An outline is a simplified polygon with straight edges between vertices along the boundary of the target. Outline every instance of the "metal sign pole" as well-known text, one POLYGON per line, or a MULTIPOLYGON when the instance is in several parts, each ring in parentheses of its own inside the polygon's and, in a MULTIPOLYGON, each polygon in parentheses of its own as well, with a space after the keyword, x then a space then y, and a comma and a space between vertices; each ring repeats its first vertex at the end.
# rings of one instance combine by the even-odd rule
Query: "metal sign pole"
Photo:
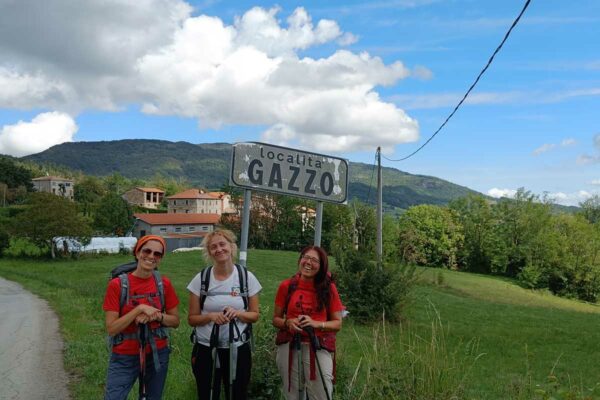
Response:
POLYGON ((239 261, 242 266, 247 266, 247 253, 248 241, 249 223, 251 200, 251 190, 245 188, 244 193, 244 204, 242 218, 241 235, 240 250, 239 257, 239 261))
POLYGON ((321 236, 322 222, 323 206, 323 202, 319 201, 317 203, 316 217, 315 224, 315 228, 314 245, 320 247, 321 245, 321 236))

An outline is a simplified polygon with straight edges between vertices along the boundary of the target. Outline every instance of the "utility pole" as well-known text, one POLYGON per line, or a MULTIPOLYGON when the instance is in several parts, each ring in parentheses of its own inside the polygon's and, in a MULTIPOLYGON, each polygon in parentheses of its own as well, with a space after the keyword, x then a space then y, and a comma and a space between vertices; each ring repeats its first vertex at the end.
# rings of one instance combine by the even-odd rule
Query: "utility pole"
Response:
POLYGON ((382 180, 381 157, 381 147, 377 147, 377 162, 378 166, 377 175, 377 241, 376 245, 377 247, 376 251, 377 255, 377 265, 380 270, 382 269, 382 255, 383 251, 382 230, 383 217, 382 216, 382 180))

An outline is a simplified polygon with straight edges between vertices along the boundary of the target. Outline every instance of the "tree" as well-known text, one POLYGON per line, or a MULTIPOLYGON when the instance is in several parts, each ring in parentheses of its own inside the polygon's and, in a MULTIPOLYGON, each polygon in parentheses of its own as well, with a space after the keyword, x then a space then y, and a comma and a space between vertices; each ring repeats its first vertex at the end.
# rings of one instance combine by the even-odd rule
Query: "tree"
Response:
POLYGON ((483 273, 491 273, 491 255, 490 250, 493 244, 493 231, 496 221, 494 217, 491 205, 483 196, 470 194, 450 203, 450 208, 456 212, 463 228, 464 240, 464 245, 459 255, 459 264, 468 270, 483 273))
POLYGON ((497 221, 494 231, 495 240, 492 249, 492 271, 505 274, 511 277, 517 277, 522 270, 528 265, 534 265, 539 268, 546 268, 552 257, 550 251, 554 248, 552 234, 552 211, 550 203, 541 201, 539 197, 520 187, 513 199, 506 199, 499 202, 494 208, 494 214, 497 221))
POLYGON ((0 181, 6 184, 10 190, 23 186, 29 191, 33 190, 32 180, 33 176, 29 170, 19 165, 14 161, 5 157, 0 157, 0 181))
POLYGON ((89 176, 84 178, 75 185, 74 190, 74 198, 81 206, 82 211, 85 216, 89 216, 93 214, 95 208, 100 200, 106 193, 104 186, 98 178, 89 176))
POLYGON ((114 193, 108 193, 100 199, 95 214, 93 227, 102 233, 111 235, 122 236, 131 228, 133 221, 133 214, 127 202, 118 195, 114 193))
POLYGON ((25 203, 26 209, 15 217, 12 225, 10 229, 14 236, 26 238, 40 247, 48 247, 52 252, 54 258, 54 250, 52 244, 52 239, 58 236, 77 237, 84 240, 91 236, 91 230, 87 221, 79 213, 76 204, 64 198, 48 193, 31 193, 25 203))
POLYGON ((464 240, 462 229, 455 212, 448 208, 430 205, 420 205, 409 208, 400 218, 399 225, 399 248, 402 259, 411 263, 435 267, 444 266, 452 269, 457 266, 457 257, 464 240))
POLYGON ((600 195, 595 195, 590 198, 579 204, 582 209, 581 213, 590 223, 595 224, 600 221, 600 195))

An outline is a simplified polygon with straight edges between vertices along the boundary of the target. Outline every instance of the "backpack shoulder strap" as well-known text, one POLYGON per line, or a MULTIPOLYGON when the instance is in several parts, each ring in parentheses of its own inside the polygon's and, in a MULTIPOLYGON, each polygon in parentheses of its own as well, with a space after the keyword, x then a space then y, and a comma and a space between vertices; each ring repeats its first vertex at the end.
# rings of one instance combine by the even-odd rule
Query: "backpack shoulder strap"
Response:
POLYGON ((166 310, 165 298, 164 289, 164 284, 161 276, 158 270, 154 269, 156 270, 153 270, 153 275, 158 292, 160 300, 161 306, 161 311, 164 313, 166 310))
POLYGON ((246 266, 242 266, 238 264, 235 264, 238 274, 240 286, 241 294, 244 304, 244 308, 247 312, 249 305, 249 301, 248 278, 248 270, 246 266))
POLYGON ((128 303, 129 299, 129 281, 127 273, 123 273, 118 276, 118 277, 120 281, 120 288, 119 311, 119 315, 121 315, 122 310, 124 306, 128 303))
POLYGON ((200 302, 200 310, 202 310, 207 296, 210 283, 210 279, 212 270, 212 265, 205 268, 201 271, 201 279, 200 302))
POLYGON ((286 296, 284 311, 287 315, 287 311, 292 294, 294 293, 297 288, 298 284, 298 279, 296 275, 294 275, 290 280, 290 282, 286 296))

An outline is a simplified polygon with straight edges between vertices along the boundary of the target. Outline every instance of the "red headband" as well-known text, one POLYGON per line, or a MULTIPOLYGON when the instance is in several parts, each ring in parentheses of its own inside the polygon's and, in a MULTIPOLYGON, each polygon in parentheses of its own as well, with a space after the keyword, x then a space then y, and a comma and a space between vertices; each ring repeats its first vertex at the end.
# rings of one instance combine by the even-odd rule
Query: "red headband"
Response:
POLYGON ((154 240, 160 242, 163 248, 163 252, 166 252, 166 245, 165 241, 162 237, 155 235, 147 235, 142 237, 137 241, 137 242, 134 248, 134 256, 140 250, 143 245, 149 241, 154 240))

